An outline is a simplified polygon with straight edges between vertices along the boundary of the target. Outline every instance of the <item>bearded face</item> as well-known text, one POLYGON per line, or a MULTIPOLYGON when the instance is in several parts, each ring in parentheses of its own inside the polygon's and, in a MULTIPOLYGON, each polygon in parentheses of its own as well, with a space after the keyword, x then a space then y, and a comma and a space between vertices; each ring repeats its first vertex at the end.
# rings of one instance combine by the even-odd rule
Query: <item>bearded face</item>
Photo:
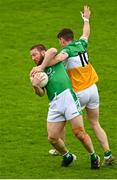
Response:
POLYGON ((30 51, 30 52, 32 60, 34 61, 37 66, 41 64, 43 61, 45 55, 45 51, 39 51, 39 50, 35 48, 30 51))

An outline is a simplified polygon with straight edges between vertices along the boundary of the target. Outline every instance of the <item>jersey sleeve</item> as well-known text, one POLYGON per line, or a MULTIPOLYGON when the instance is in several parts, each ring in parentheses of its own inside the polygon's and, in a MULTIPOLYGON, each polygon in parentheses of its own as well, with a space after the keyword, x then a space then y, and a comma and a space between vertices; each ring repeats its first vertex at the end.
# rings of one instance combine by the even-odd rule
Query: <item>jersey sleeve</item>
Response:
POLYGON ((88 45, 88 39, 84 37, 80 37, 80 39, 79 40, 84 48, 87 49, 88 45))
POLYGON ((62 54, 67 53, 68 55, 69 56, 70 56, 70 52, 69 48, 63 48, 60 53, 64 53, 62 54))

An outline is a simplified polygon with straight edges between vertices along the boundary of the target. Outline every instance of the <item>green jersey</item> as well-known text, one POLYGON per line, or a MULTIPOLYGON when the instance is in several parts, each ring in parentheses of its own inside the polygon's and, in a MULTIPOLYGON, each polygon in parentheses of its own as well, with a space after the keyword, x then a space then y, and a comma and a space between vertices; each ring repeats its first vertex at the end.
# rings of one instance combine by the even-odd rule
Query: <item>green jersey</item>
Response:
POLYGON ((45 88, 46 88, 48 97, 50 101, 57 95, 64 91, 64 90, 68 89, 72 90, 72 88, 69 78, 65 69, 64 66, 63 62, 61 62, 57 63, 58 64, 52 66, 45 69, 45 71, 47 74, 49 78, 48 82, 45 88))
POLYGON ((66 52, 69 56, 70 57, 74 57, 78 55, 78 53, 82 53, 87 52, 87 47, 88 43, 87 40, 81 39, 78 41, 79 40, 74 40, 67 45, 62 49, 62 52, 66 52))

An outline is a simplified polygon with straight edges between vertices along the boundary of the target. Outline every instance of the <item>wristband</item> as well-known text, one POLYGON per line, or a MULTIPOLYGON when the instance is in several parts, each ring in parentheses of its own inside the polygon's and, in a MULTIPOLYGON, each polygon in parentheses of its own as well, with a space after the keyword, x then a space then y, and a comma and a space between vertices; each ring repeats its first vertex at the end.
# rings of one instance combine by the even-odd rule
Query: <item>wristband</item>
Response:
POLYGON ((85 17, 83 17, 84 22, 89 22, 89 19, 85 17))

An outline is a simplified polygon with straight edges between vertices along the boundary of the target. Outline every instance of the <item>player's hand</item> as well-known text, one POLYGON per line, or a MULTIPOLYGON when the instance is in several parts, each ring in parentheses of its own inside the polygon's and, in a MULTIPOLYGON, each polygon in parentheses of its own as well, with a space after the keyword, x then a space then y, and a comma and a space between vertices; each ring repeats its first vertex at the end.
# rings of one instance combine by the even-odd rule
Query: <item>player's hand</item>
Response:
POLYGON ((40 66, 39 64, 38 68, 38 72, 43 72, 44 70, 41 64, 40 66))
POLYGON ((84 6, 84 9, 82 13, 81 11, 81 15, 84 20, 84 18, 89 19, 90 18, 91 12, 89 6, 84 6))
POLYGON ((37 73, 33 76, 35 77, 30 77, 31 83, 32 81, 32 86, 36 87, 41 86, 38 84, 41 84, 39 83, 45 79, 44 75, 40 74, 42 73, 37 73))
POLYGON ((38 66, 34 67, 33 67, 30 73, 30 77, 34 77, 36 73, 42 71, 39 69, 42 69, 38 66))

